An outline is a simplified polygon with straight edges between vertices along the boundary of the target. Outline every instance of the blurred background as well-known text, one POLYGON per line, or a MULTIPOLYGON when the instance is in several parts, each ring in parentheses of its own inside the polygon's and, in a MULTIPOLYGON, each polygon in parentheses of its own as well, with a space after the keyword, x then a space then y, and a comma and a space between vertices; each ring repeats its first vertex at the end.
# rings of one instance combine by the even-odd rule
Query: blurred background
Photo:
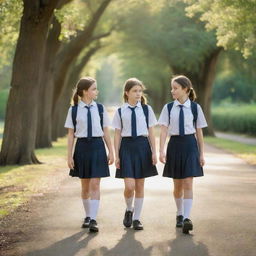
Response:
POLYGON ((110 110, 121 104, 123 84, 127 78, 136 77, 144 82, 149 101, 158 116, 164 104, 172 100, 170 94, 170 80, 173 75, 180 74, 187 75, 192 81, 198 97, 197 101, 204 110, 209 126, 203 133, 214 137, 216 131, 234 132, 252 136, 256 136, 256 80, 255 65, 256 61, 255 44, 255 4, 251 1, 206 1, 186 0, 182 1, 168 0, 150 1, 146 0, 63 0, 43 1, 1 0, 0 5, 0 123, 1 144, 0 165, 39 163, 34 151, 37 148, 52 148, 52 142, 65 135, 66 131, 63 126, 69 106, 73 88, 81 76, 91 76, 96 78, 100 92, 98 101, 108 106, 110 110))

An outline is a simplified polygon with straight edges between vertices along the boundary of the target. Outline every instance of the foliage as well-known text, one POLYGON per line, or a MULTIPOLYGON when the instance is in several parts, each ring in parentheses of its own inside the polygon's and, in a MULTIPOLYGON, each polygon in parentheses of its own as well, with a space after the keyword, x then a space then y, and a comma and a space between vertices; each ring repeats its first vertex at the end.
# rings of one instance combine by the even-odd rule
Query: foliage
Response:
POLYGON ((18 36, 19 28, 19 24, 22 13, 23 7, 22 1, 20 0, 4 0, 0 2, 0 58, 0 69, 1 69, 5 66, 9 66, 12 61, 17 40, 18 36))
POLYGON ((55 15, 60 23, 61 23, 61 34, 59 39, 62 41, 67 41, 71 38, 76 36, 78 32, 84 29, 86 25, 90 18, 90 12, 87 3, 91 1, 89 1, 75 0, 77 1, 72 1, 69 3, 63 6, 61 9, 55 10, 55 15))
POLYGON ((228 72, 225 73, 218 77, 215 82, 213 92, 213 101, 216 103, 229 98, 234 102, 242 102, 247 103, 251 101, 256 101, 256 95, 254 95, 254 90, 255 84, 252 84, 253 82, 242 74, 240 73, 237 74, 233 73, 231 74, 228 72))
POLYGON ((127 1, 125 9, 121 12, 115 11, 115 7, 112 5, 112 10, 115 16, 118 21, 117 30, 110 38, 112 51, 116 53, 121 60, 121 68, 123 81, 130 77, 136 77, 144 82, 148 89, 147 93, 157 111, 162 107, 163 103, 170 100, 169 89, 170 76, 175 72, 174 69, 184 73, 189 72, 200 72, 202 64, 207 56, 216 48, 216 40, 213 32, 206 32, 204 28, 204 24, 195 18, 192 19, 187 17, 184 10, 185 6, 181 1, 169 0, 161 0, 154 4, 150 1, 127 1))
POLYGON ((170 68, 174 66, 185 71, 196 71, 200 69, 200 64, 204 61, 204 57, 208 55, 211 50, 215 48, 216 41, 213 34, 205 31, 202 23, 197 21, 197 19, 191 19, 186 17, 184 9, 185 5, 179 1, 164 1, 165 5, 157 12, 151 10, 153 5, 141 0, 136 7, 128 9, 125 14, 123 13, 123 19, 120 25, 123 35, 122 43, 127 50, 128 47, 136 51, 145 51, 149 57, 158 58, 165 62, 170 68))
POLYGON ((256 63, 256 59, 253 55, 245 60, 238 51, 230 50, 222 53, 218 62, 218 66, 216 79, 214 83, 213 92, 213 99, 214 103, 218 103, 221 101, 225 101, 229 100, 233 102, 243 102, 247 103, 252 102, 256 102, 256 75, 254 71, 253 67, 256 63))
POLYGON ((256 0, 183 0, 190 6, 186 8, 188 16, 192 17, 196 14, 200 14, 200 19, 206 23, 206 28, 209 30, 215 29, 218 42, 218 45, 222 46, 226 48, 230 48, 241 51, 245 57, 247 57, 255 52, 254 47, 256 43, 256 35, 255 31, 256 17, 255 15, 256 11, 256 0))

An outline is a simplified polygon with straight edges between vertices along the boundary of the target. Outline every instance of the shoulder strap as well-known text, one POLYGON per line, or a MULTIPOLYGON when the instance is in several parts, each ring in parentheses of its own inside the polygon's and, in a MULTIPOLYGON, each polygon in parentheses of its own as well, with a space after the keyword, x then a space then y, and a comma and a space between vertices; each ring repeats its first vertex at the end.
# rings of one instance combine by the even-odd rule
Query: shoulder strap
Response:
MULTIPOLYGON (((193 116, 193 123, 196 128, 196 123, 198 115, 197 104, 196 102, 191 101, 191 109, 193 116)), ((171 102, 167 104, 168 113, 169 123, 170 125, 170 113, 173 106, 174 102, 171 102)))
MULTIPOLYGON (((149 128, 149 116, 148 105, 144 104, 142 106, 145 117, 146 118, 147 128, 149 128)), ((118 108, 118 112, 120 117, 121 123, 121 127, 123 127, 122 119, 121 108, 118 108)))
POLYGON ((101 127, 103 131, 103 114, 104 108, 103 110, 103 105, 99 103, 97 103, 98 111, 99 112, 101 127))
POLYGON ((167 104, 168 114, 169 123, 168 121, 169 125, 170 123, 170 113, 173 106, 174 102, 171 102, 167 104))
POLYGON ((198 115, 197 103, 192 101, 191 102, 191 109, 193 116, 193 122, 195 129, 196 127, 196 123, 198 115))
POLYGON ((146 119, 147 127, 148 129, 149 127, 149 114, 148 105, 146 104, 142 104, 143 111, 146 119))
POLYGON ((121 108, 118 108, 118 112, 120 117, 121 124, 121 128, 123 128, 122 117, 121 112, 121 108))
POLYGON ((72 106, 72 120, 74 128, 74 133, 76 130, 76 124, 77 110, 78 106, 77 105, 73 105, 75 106, 72 106))

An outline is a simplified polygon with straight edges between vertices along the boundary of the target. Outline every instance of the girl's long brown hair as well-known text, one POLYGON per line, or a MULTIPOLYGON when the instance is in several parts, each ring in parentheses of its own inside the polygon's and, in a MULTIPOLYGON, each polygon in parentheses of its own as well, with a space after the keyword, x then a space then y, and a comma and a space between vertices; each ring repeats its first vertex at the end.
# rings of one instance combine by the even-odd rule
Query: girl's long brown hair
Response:
POLYGON ((82 77, 77 83, 75 87, 74 92, 72 97, 73 101, 73 104, 76 105, 78 104, 79 97, 82 97, 83 95, 83 90, 87 90, 97 81, 93 78, 89 77, 82 77))
MULTIPOLYGON (((136 78, 131 78, 127 80, 126 81, 124 85, 124 89, 123 98, 125 102, 128 102, 128 95, 127 97, 126 92, 129 92, 133 87, 137 85, 141 87, 143 91, 146 89, 146 88, 142 82, 136 78)), ((144 92, 141 97, 141 104, 147 104, 147 99, 144 94, 144 92)))
POLYGON ((178 83, 183 89, 187 88, 187 92, 189 93, 188 96, 190 100, 195 101, 196 97, 196 93, 194 89, 193 90, 192 81, 191 83, 190 79, 183 75, 177 75, 179 76, 174 76, 171 81, 171 85, 174 82, 178 83))

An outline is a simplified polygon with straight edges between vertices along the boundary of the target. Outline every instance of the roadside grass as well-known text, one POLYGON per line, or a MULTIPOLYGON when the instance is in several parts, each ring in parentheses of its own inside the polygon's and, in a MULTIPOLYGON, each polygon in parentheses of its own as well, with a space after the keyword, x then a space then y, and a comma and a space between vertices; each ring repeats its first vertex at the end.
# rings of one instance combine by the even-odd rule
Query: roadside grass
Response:
POLYGON ((211 145, 215 146, 219 148, 227 151, 243 159, 247 162, 252 165, 256 165, 256 146, 254 145, 250 145, 225 139, 213 137, 205 137, 205 142, 211 145))
POLYGON ((66 138, 60 138, 57 142, 53 142, 53 148, 41 149, 36 150, 37 158, 43 163, 38 165, 10 166, 0 167, 0 219, 10 213, 29 200, 32 196, 43 196, 43 194, 53 190, 57 190, 60 182, 61 178, 66 176, 68 171, 65 158, 66 154, 66 138))

